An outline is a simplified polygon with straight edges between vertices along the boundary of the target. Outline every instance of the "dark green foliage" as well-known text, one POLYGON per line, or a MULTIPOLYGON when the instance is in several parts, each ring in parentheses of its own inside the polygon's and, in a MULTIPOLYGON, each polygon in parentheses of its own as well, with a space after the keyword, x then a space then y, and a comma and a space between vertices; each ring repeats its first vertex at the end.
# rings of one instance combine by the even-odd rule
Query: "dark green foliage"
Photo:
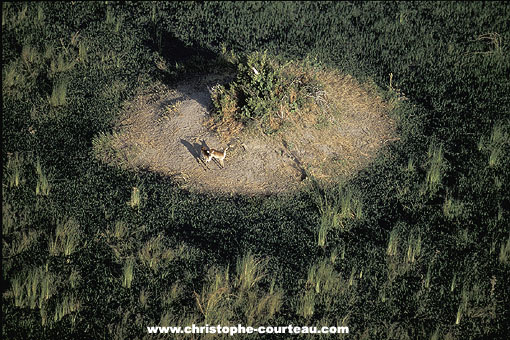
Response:
MULTIPOLYGON (((248 253, 264 263, 264 274, 250 293, 259 298, 282 293, 282 307, 265 325, 347 325, 353 338, 385 339, 448 338, 456 339, 481 338, 501 339, 508 333, 510 296, 509 164, 510 62, 508 47, 510 7, 505 2, 153 2, 128 3, 78 2, 2 3, 2 223, 2 339, 143 338, 147 333, 146 327, 166 323, 184 326, 205 321, 195 299, 207 288, 214 273, 230 273, 231 301, 239 322, 248 322, 253 302, 236 287, 236 264, 248 253), (133 98, 136 90, 160 78, 170 83, 190 73, 216 71, 226 67, 219 52, 224 49, 243 55, 265 50, 288 60, 315 57, 319 64, 335 67, 362 80, 374 80, 387 100, 394 102, 400 140, 387 145, 374 162, 339 188, 312 186, 289 197, 219 197, 182 191, 169 179, 147 172, 134 172, 106 166, 95 161, 91 149, 94 136, 109 132, 125 101, 133 98), (323 246, 316 243, 322 212, 341 193, 349 192, 363 211, 357 218, 341 218, 342 228, 330 228, 323 246)), ((260 69, 266 77, 256 80, 250 72, 249 63, 241 63, 237 84, 243 92, 240 119, 256 118, 273 108, 275 89, 287 80, 270 62, 260 69)))
POLYGON ((245 126, 254 121, 258 122, 266 132, 274 132, 275 128, 269 121, 274 117, 283 116, 285 112, 293 112, 301 108, 307 103, 312 102, 317 92, 321 89, 321 85, 314 75, 310 66, 306 70, 304 65, 299 65, 295 62, 290 61, 286 62, 280 61, 264 52, 256 52, 248 54, 244 54, 240 57, 231 56, 237 68, 236 78, 226 86, 220 85, 215 88, 212 97, 213 104, 216 110, 215 120, 227 125, 229 118, 239 122, 245 126))

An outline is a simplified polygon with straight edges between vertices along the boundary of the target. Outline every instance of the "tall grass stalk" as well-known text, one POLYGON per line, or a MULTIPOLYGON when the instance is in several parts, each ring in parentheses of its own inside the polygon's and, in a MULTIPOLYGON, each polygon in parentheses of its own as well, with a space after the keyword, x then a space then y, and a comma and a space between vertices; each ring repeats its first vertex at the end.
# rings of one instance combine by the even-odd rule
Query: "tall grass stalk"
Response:
POLYGON ((409 172, 413 172, 415 171, 415 167, 414 162, 412 158, 409 158, 408 160, 407 171, 409 172))
POLYGON ((450 287, 450 291, 453 292, 456 287, 457 273, 455 273, 452 280, 450 287))
POLYGON ((317 244, 321 247, 325 247, 328 231, 335 229, 339 229, 344 232, 348 231, 350 228, 347 221, 351 219, 362 219, 362 205, 360 200, 356 198, 351 190, 340 185, 336 195, 330 195, 318 196, 318 206, 320 214, 320 224, 317 233, 317 244))
POLYGON ((61 302, 56 306, 54 317, 54 322, 58 322, 59 321, 67 315, 74 312, 78 311, 80 308, 81 304, 80 302, 74 294, 70 294, 72 295, 65 295, 61 302))
POLYGON ((115 33, 119 33, 123 23, 123 17, 121 16, 117 18, 114 29, 115 33))
POLYGON ((330 255, 330 260, 331 264, 335 264, 338 257, 338 248, 337 248, 333 249, 333 250, 330 255))
POLYGON ((232 310, 230 305, 231 295, 231 289, 228 268, 224 272, 213 267, 208 273, 207 280, 202 289, 201 294, 194 292, 197 306, 204 318, 204 322, 210 324, 218 322, 223 323, 228 323, 232 316, 232 310))
POLYGON ((126 236, 128 232, 128 228, 125 222, 123 221, 116 221, 114 227, 114 232, 113 234, 116 239, 121 240, 126 236))
POLYGON ((333 266, 329 261, 324 260, 314 264, 309 268, 307 277, 306 286, 313 287, 316 293, 330 293, 334 292, 335 294, 340 291, 341 287, 340 286, 341 280, 339 274, 335 270, 333 266))
POLYGON ((40 307, 41 324, 42 326, 46 326, 47 324, 48 319, 48 315, 47 311, 45 307, 42 307, 41 309, 40 307))
POLYGON ((414 237, 413 235, 410 235, 408 243, 407 262, 410 263, 414 263, 416 259, 421 253, 422 242, 421 239, 421 235, 418 235, 418 237, 414 237))
POLYGON ((24 4, 22 8, 18 13, 18 17, 17 18, 18 24, 24 21, 24 20, 27 16, 26 14, 28 9, 28 5, 26 4, 24 4))
POLYGON ((14 277, 11 281, 11 287, 15 301, 15 306, 19 307, 35 309, 36 308, 42 308, 45 303, 56 293, 58 284, 56 276, 42 267, 37 267, 22 273, 14 277))
POLYGON ((500 262, 507 265, 510 264, 510 235, 508 239, 507 239, 506 243, 502 243, 500 248, 499 259, 500 262))
POLYGON ((36 49, 33 47, 29 45, 24 45, 22 48, 21 58, 27 67, 30 68, 31 65, 35 63, 39 60, 39 55, 36 49))
POLYGON ((161 314, 160 320, 158 324, 159 325, 162 327, 168 327, 173 324, 177 324, 173 321, 173 313, 170 312, 170 311, 166 311, 161 314))
POLYGON ((491 145, 499 145, 504 143, 508 141, 507 139, 508 137, 503 129, 503 125, 500 123, 496 123, 493 127, 490 140, 491 145))
POLYGON ((140 204, 140 189, 136 187, 133 187, 132 189, 131 198, 129 203, 132 208, 139 208, 140 204))
POLYGON ((55 238, 50 239, 49 245, 49 249, 50 255, 55 256, 62 254, 65 256, 69 256, 76 251, 81 240, 82 235, 81 230, 79 224, 73 219, 71 218, 64 222, 61 221, 57 223, 56 230, 55 238))
POLYGON ((463 208, 463 204, 460 202, 451 198, 447 197, 443 205, 443 213, 447 219, 453 219, 462 215, 463 208))
POLYGON ((11 288, 13 292, 16 307, 22 307, 23 305, 23 286, 20 276, 14 277, 11 282, 11 288))
POLYGON ((321 216, 321 221, 320 226, 318 232, 317 238, 317 242, 318 246, 323 247, 325 247, 326 243, 328 229, 328 225, 326 221, 325 221, 323 217, 324 215, 321 216))
POLYGON ((9 184, 9 187, 18 187, 22 182, 22 159, 17 151, 13 155, 9 155, 8 158, 6 167, 9 184))
POLYGON ((7 6, 6 8, 2 7, 2 12, 1 10, 2 16, 2 29, 7 23, 8 12, 9 13, 7 6))
POLYGON ((316 295, 314 290, 307 290, 303 296, 300 299, 297 311, 299 315, 300 315, 306 318, 313 316, 315 309, 315 302, 316 298, 315 297, 316 295))
POLYGON ((354 282, 355 272, 356 274, 356 269, 354 266, 351 271, 351 272, 349 280, 349 286, 352 286, 354 282))
POLYGON ((67 92, 67 82, 63 80, 59 81, 54 84, 51 96, 48 99, 51 106, 55 107, 62 106, 66 104, 67 92))
POLYGON ((71 288, 76 289, 80 280, 81 280, 81 276, 79 272, 73 269, 69 277, 69 280, 68 280, 71 286, 71 288))
POLYGON ((430 283, 432 275, 432 264, 429 264, 426 276, 425 283, 425 288, 429 288, 430 287, 430 283))
POLYGON ((464 311, 463 306, 463 304, 461 303, 458 308, 457 314, 456 316, 456 320, 455 324, 457 325, 460 324, 461 318, 464 311))
POLYGON ((502 147, 494 147, 490 152, 488 163, 489 167, 493 168, 499 165, 501 157, 503 153, 503 150, 500 148, 502 147))
POLYGON ((123 287, 127 288, 131 288, 131 286, 134 276, 134 259, 130 258, 126 260, 126 261, 123 268, 123 279, 122 283, 123 287))
POLYGON ((458 309, 456 320, 456 325, 460 324, 461 319, 464 313, 466 312, 469 299, 469 294, 466 283, 465 285, 464 283, 461 294, 461 302, 458 309))
POLYGON ((148 294, 144 287, 140 292, 139 299, 140 305, 145 309, 147 309, 148 305, 148 294))
POLYGON ((255 286, 265 275, 264 271, 264 267, 267 261, 260 259, 256 259, 254 255, 249 252, 237 261, 236 270, 237 275, 236 286, 240 287, 240 291, 245 291, 255 286))
POLYGON ((427 171, 426 178, 426 186, 427 190, 431 193, 435 193, 438 189, 441 183, 445 166, 446 165, 441 144, 439 147, 438 147, 432 143, 429 147, 428 153, 428 161, 429 167, 427 171))
POLYGON ((18 66, 16 61, 11 61, 4 69, 5 75, 3 81, 3 87, 10 88, 8 87, 13 87, 17 82, 18 84, 21 75, 18 71, 18 66))
POLYGON ((257 289, 252 289, 249 293, 237 294, 233 305, 241 307, 247 323, 250 324, 256 324, 265 323, 272 319, 275 314, 280 310, 282 303, 282 294, 279 290, 272 293, 264 293, 257 289))
POLYGON ((438 326, 435 331, 431 334, 430 340, 439 340, 440 330, 438 326))
POLYGON ((11 231, 15 230, 17 226, 15 213, 12 209, 12 206, 8 203, 4 202, 4 204, 2 204, 2 236, 6 236, 11 233, 11 231))
POLYGON ((37 184, 36 185, 36 195, 48 196, 50 191, 51 186, 49 182, 48 177, 43 173, 39 159, 36 163, 36 172, 38 176, 37 184))
POLYGON ((183 289, 181 285, 177 282, 176 282, 171 286, 170 290, 166 291, 163 295, 162 301, 161 303, 163 307, 168 307, 177 302, 177 299, 182 295, 183 291, 183 289))
POLYGON ((78 45, 78 57, 81 62, 84 63, 88 61, 88 53, 89 47, 82 41, 80 41, 78 45))
POLYGON ((510 135, 504 123, 500 122, 496 122, 492 129, 490 138, 481 137, 478 145, 478 149, 489 153, 488 162, 488 166, 491 168, 498 167, 501 163, 502 158, 504 154, 504 146, 510 143, 510 135))
POLYGON ((37 25, 43 25, 45 17, 44 11, 42 5, 40 4, 38 4, 37 11, 37 15, 35 19, 36 26, 37 25))
POLYGON ((51 60, 54 56, 55 51, 55 47, 51 43, 47 43, 46 45, 45 43, 44 53, 43 55, 45 59, 51 60))
POLYGON ((383 301, 383 303, 387 301, 386 291, 383 289, 382 289, 379 294, 379 296, 382 303, 383 301))
POLYGON ((387 255, 394 256, 397 254, 398 248, 398 241, 399 241, 398 237, 398 233, 396 228, 390 232, 390 234, 387 250, 387 255))
POLYGON ((107 7, 106 14, 106 19, 105 21, 107 25, 111 25, 115 23, 115 17, 112 9, 110 8, 112 7, 107 7))
POLYGON ((27 230, 24 230, 16 234, 12 242, 10 247, 7 245, 3 245, 10 250, 9 253, 10 256, 14 256, 19 254, 29 249, 33 245, 35 244, 40 234, 40 231, 31 229, 27 230))

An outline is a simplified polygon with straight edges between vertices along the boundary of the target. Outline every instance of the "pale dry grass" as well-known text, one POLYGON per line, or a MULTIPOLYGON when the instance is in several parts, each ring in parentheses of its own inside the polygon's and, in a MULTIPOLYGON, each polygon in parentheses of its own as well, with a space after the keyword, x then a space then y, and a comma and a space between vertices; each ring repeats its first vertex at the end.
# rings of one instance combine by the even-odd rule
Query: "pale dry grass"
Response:
POLYGON ((333 70, 323 70, 318 72, 317 77, 324 86, 319 98, 302 110, 287 116, 291 123, 279 137, 287 148, 309 173, 315 177, 326 181, 335 180, 340 176, 348 176, 367 164, 381 147, 387 142, 395 139, 395 124, 388 114, 392 107, 377 94, 376 89, 365 84, 361 84, 349 75, 343 75, 333 70))

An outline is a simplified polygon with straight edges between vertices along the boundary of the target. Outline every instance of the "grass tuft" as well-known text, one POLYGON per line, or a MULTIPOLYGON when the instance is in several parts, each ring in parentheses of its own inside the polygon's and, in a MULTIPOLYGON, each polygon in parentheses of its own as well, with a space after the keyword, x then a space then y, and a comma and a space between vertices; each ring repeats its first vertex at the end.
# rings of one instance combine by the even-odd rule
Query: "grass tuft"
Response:
POLYGON ((163 242, 163 235, 161 234, 156 237, 154 237, 147 241, 139 252, 139 258, 141 263, 145 265, 155 272, 157 272, 159 268, 173 259, 175 255, 172 249, 166 248, 163 242))
POLYGON ((452 279, 452 281, 450 286, 450 290, 452 293, 455 289, 457 284, 457 273, 455 273, 452 279))
POLYGON ((505 153, 505 149, 510 143, 510 135, 507 124, 500 122, 496 122, 493 126, 490 138, 486 138, 482 136, 478 144, 478 149, 483 152, 488 154, 488 167, 493 168, 499 167, 502 163, 505 153))
POLYGON ((446 218, 450 220, 451 220, 460 216, 462 216, 464 210, 464 206, 462 203, 457 200, 455 200, 450 197, 446 197, 443 206, 443 213, 446 218))
POLYGON ((125 238, 125 237, 128 233, 128 229, 127 224, 123 221, 116 221, 115 223, 113 235, 117 240, 121 240, 125 238))
POLYGON ((64 222, 62 221, 57 222, 55 237, 50 239, 49 246, 49 252, 51 256, 58 256, 63 254, 65 256, 69 256, 75 252, 78 248, 81 243, 82 233, 79 224, 72 218, 71 218, 64 222))
POLYGON ((141 198, 140 195, 140 188, 136 187, 133 187, 132 190, 131 194, 131 198, 129 204, 132 208, 138 208, 139 210, 141 198))
POLYGON ((13 153, 15 154, 9 154, 6 166, 6 170, 8 181, 9 187, 16 187, 20 186, 20 184, 24 183, 24 179, 22 177, 22 166, 23 160, 20 156, 18 152, 13 153))
POLYGON ((330 230, 338 229, 343 232, 349 231, 351 227, 349 220, 361 219, 363 217, 362 212, 362 204, 360 199, 356 198, 351 189, 339 185, 336 191, 322 195, 318 195, 318 206, 320 214, 320 222, 317 237, 317 244, 321 247, 325 247, 326 243, 327 235, 330 230))
POLYGON ((58 322, 66 316, 70 314, 79 310, 81 306, 80 302, 74 294, 69 294, 71 295, 65 295, 61 301, 61 302, 57 304, 55 311, 54 318, 54 322, 58 322))
POLYGON ((134 276, 134 263, 135 263, 134 259, 130 258, 128 258, 124 264, 123 271, 123 275, 122 286, 129 289, 131 287, 134 276))
POLYGON ((62 80, 55 83, 54 82, 52 93, 50 97, 48 99, 49 102, 52 107, 57 107, 66 105, 67 93, 67 89, 68 83, 64 80, 62 80))
POLYGON ((197 307, 204 319, 204 322, 211 324, 219 322, 227 324, 232 317, 232 311, 229 306, 231 289, 228 271, 228 267, 226 270, 222 271, 212 267, 207 274, 207 281, 204 285, 200 294, 194 292, 197 307))
POLYGON ((500 247, 499 260, 502 263, 507 265, 510 264, 510 235, 505 243, 502 243, 500 247))
POLYGON ((413 263, 415 262, 417 257, 420 256, 422 244, 421 235, 418 235, 416 238, 414 235, 410 235, 409 238, 408 243, 407 262, 409 263, 413 263))
POLYGON ((316 300, 315 296, 316 294, 314 290, 307 290, 301 298, 298 306, 297 313, 302 316, 306 318, 310 318, 314 314, 315 310, 315 306, 316 300))
POLYGON ((249 252, 248 254, 247 254, 237 261, 236 270, 237 276, 236 285, 243 291, 250 289, 256 285, 265 275, 263 269, 266 262, 265 260, 255 258, 255 256, 249 252))
POLYGON ((398 251, 398 241, 399 243, 398 232, 396 228, 390 232, 390 234, 387 250, 387 255, 394 256, 396 256, 398 251))
POLYGON ((89 48, 87 44, 86 46, 86 43, 82 41, 79 41, 78 46, 78 60, 83 63, 86 63, 88 60, 88 54, 89 48))
POLYGON ((48 196, 51 188, 48 177, 43 173, 40 163, 39 159, 36 163, 36 172, 38 176, 36 187, 36 195, 48 196))
POLYGON ((26 88, 28 83, 28 78, 26 75, 20 60, 18 59, 10 62, 7 66, 3 68, 3 76, 2 89, 4 94, 14 98, 15 99, 21 99, 25 93, 26 88))
POLYGON ((40 58, 40 57, 36 49, 29 45, 24 45, 22 49, 21 57, 26 66, 29 67, 33 64, 38 62, 40 58))
POLYGON ((433 143, 429 145, 428 154, 428 169, 426 175, 425 186, 425 190, 431 194, 435 193, 439 188, 441 184, 442 179, 446 164, 442 148, 443 145, 437 146, 433 143))
POLYGON ((48 271, 43 267, 37 267, 22 273, 14 277, 11 281, 11 288, 14 298, 15 306, 25 308, 35 309, 36 308, 42 308, 45 303, 57 292, 56 288, 58 285, 58 279, 55 275, 48 271))

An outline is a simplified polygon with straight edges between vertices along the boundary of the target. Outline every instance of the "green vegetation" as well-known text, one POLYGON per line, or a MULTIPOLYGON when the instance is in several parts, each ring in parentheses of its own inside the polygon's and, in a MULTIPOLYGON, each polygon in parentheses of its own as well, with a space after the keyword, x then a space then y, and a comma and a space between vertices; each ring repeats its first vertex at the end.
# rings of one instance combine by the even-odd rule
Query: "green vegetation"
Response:
MULTIPOLYGON (((2 3, 2 282, 2 339, 105 339, 150 338, 146 326, 222 324, 254 326, 269 325, 349 326, 353 339, 504 339, 508 331, 510 296, 510 175, 510 71, 510 8, 506 2, 135 2, 102 2, 56 2, 2 3), (102 163, 96 155, 109 156, 113 124, 127 101, 156 81, 172 84, 192 74, 230 70, 224 58, 238 66, 234 83, 218 89, 215 99, 220 119, 229 114, 240 124, 260 123, 268 133, 281 127, 276 115, 282 104, 292 118, 292 108, 308 103, 291 100, 291 93, 315 95, 321 86, 299 66, 313 61, 313 69, 333 68, 369 84, 390 103, 400 139, 389 143, 370 165, 334 187, 313 180, 305 190, 283 197, 227 197, 199 194, 181 189, 171 180, 142 169, 136 172, 102 163), (227 59, 227 49, 240 59, 227 59)), ((318 334, 296 338, 321 338, 318 334)))
POLYGON ((256 122, 266 133, 276 132, 285 121, 288 114, 295 114, 296 110, 303 108, 306 104, 315 102, 315 98, 319 97, 322 86, 314 73, 312 66, 290 61, 285 63, 277 60, 273 57, 268 56, 267 52, 255 52, 238 58, 231 53, 230 60, 237 68, 236 79, 227 86, 220 85, 215 88, 212 95, 213 104, 216 110, 216 129, 221 132, 234 133, 250 123, 256 122))

